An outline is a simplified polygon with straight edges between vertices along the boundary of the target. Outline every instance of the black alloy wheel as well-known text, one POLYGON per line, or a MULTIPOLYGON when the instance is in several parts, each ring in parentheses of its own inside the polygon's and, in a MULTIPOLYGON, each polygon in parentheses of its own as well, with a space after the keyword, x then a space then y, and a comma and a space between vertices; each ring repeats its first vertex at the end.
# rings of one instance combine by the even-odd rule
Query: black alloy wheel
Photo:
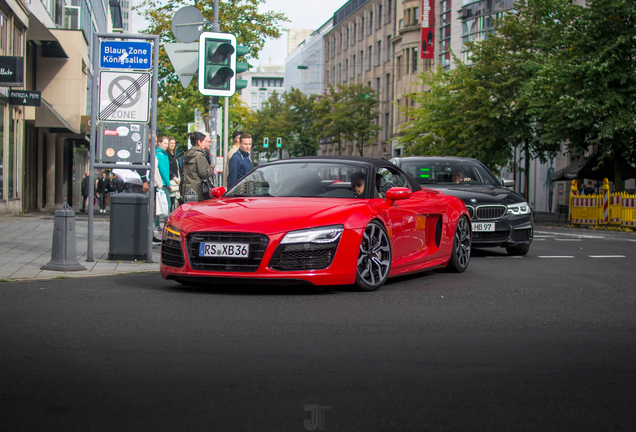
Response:
POLYGON ((465 271, 468 266, 470 260, 471 246, 471 227, 466 216, 461 216, 457 223, 454 239, 453 248, 449 262, 447 266, 447 269, 454 273, 460 273, 465 271))
POLYGON ((387 233, 382 225, 376 221, 371 221, 365 229, 360 245, 357 266, 357 275, 355 284, 358 289, 365 291, 375 291, 381 287, 386 281, 388 277, 391 265, 391 248, 387 233))

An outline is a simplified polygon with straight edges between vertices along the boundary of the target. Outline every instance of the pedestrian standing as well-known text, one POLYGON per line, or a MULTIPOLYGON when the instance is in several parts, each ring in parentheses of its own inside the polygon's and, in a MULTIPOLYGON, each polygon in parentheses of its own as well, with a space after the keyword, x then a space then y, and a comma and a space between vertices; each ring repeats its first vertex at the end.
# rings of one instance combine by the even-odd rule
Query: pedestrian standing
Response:
POLYGON ((81 212, 86 212, 87 200, 88 200, 89 192, 89 180, 90 182, 89 174, 90 173, 86 172, 81 184, 82 204, 81 212))
POLYGON ((169 159, 170 173, 170 191, 171 205, 173 209, 180 205, 182 203, 180 191, 181 178, 178 161, 176 155, 176 139, 173 137, 169 137, 167 153, 169 159))
MULTIPOLYGON (((167 137, 161 137, 157 140, 158 144, 155 150, 155 190, 163 190, 168 201, 168 215, 171 211, 170 202, 168 198, 170 193, 170 166, 167 152, 169 141, 167 137)), ((155 228, 159 228, 159 217, 155 215, 155 228)))
POLYGON ((182 179, 183 185, 183 191, 186 195, 192 188, 197 194, 198 200, 203 200, 202 185, 203 179, 210 178, 217 173, 215 166, 211 165, 209 151, 211 141, 208 133, 196 132, 188 134, 192 146, 186 153, 183 158, 184 168, 184 174, 182 179))
POLYGON ((251 171, 253 166, 250 157, 250 153, 252 142, 252 138, 250 134, 244 133, 240 137, 240 142, 239 149, 232 157, 229 162, 228 189, 232 188, 238 181, 251 171))
POLYGON ((240 146, 240 138, 243 133, 242 131, 235 131, 232 136, 233 143, 232 147, 229 148, 225 163, 223 174, 223 185, 227 187, 228 183, 227 184, 227 180, 229 173, 229 162, 232 157, 238 150, 240 146))
POLYGON ((106 213, 106 202, 109 192, 110 187, 110 183, 107 172, 102 172, 102 177, 98 180, 96 189, 99 199, 100 209, 100 213, 106 213))

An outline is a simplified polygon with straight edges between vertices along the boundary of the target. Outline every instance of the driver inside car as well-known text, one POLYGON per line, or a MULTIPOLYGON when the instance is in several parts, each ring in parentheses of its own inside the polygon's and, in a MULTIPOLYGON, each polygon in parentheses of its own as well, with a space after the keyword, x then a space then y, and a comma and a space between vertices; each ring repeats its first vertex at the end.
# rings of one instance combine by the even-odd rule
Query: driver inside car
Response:
POLYGON ((361 172, 356 172, 351 175, 350 179, 351 181, 351 189, 354 193, 355 197, 361 197, 364 192, 365 184, 365 174, 361 172))

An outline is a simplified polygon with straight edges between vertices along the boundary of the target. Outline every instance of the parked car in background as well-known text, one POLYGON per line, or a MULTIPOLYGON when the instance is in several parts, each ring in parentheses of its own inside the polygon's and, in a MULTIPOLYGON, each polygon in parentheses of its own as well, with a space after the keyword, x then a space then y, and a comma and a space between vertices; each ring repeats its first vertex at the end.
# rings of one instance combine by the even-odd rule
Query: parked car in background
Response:
POLYGON ((412 157, 394 158, 390 161, 412 176, 424 188, 439 190, 461 199, 464 203, 471 217, 474 247, 504 247, 510 256, 527 254, 533 239, 533 211, 523 197, 507 188, 514 186, 514 180, 499 180, 487 167, 477 160, 470 158, 427 156, 425 157, 412 157))

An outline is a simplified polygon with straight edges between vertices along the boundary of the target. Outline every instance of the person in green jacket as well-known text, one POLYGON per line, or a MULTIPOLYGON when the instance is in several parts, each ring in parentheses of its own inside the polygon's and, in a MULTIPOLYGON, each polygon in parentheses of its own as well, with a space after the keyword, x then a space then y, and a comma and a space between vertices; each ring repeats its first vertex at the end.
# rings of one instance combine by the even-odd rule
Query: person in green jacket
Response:
POLYGON ((203 197, 202 188, 202 180, 206 178, 212 178, 217 172, 216 168, 210 161, 209 148, 211 144, 209 133, 193 132, 188 135, 192 145, 191 149, 186 152, 183 158, 184 169, 182 196, 185 196, 191 188, 196 192, 199 201, 206 199, 208 197, 203 197))

